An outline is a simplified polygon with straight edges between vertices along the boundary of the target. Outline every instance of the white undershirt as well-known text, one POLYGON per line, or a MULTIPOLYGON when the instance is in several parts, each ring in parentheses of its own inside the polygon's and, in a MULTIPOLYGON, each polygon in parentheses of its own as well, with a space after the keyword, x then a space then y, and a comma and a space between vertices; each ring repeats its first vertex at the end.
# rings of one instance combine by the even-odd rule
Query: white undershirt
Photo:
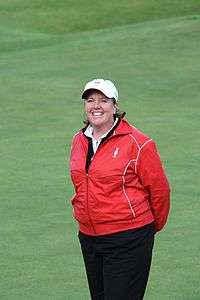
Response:
POLYGON ((92 138, 92 142, 94 154, 96 152, 100 143, 103 138, 107 136, 107 135, 113 128, 116 124, 118 120, 118 118, 116 118, 115 122, 114 122, 112 127, 104 134, 97 140, 93 137, 93 129, 91 125, 89 124, 87 128, 84 133, 86 136, 92 138))

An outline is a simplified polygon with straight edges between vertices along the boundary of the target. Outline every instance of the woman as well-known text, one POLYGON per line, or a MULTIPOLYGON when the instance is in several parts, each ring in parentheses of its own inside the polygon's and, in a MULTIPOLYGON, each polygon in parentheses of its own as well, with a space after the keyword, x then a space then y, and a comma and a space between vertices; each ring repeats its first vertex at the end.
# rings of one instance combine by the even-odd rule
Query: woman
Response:
POLYGON ((86 126, 74 136, 72 143, 70 166, 71 175, 75 190, 75 195, 72 200, 74 215, 79 224, 79 237, 89 285, 91 299, 102 300, 136 300, 143 299, 150 269, 154 239, 154 234, 162 229, 166 222, 169 210, 169 185, 166 177, 154 141, 127 122, 119 112, 117 107, 118 97, 118 92, 112 81, 101 79, 95 79, 86 84, 82 94, 87 119, 86 126))

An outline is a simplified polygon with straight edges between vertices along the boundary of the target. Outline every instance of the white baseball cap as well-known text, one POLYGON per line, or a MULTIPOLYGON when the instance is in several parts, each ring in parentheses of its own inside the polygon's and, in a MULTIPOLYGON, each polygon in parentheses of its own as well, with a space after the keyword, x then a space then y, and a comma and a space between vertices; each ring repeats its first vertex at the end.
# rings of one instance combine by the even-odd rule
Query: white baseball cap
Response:
POLYGON ((87 82, 82 93, 82 99, 85 99, 86 93, 89 90, 94 89, 99 91, 103 93, 106 97, 110 98, 114 98, 117 102, 118 100, 118 92, 114 84, 110 80, 98 79, 94 79, 94 80, 87 82))

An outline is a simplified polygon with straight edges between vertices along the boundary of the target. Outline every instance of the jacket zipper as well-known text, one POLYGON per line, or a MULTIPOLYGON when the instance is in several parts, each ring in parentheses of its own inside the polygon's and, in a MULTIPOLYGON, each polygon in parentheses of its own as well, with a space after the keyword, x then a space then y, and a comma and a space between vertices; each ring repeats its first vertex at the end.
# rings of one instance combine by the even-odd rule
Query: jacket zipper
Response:
POLYGON ((90 215, 89 207, 89 203, 88 198, 89 198, 88 185, 88 177, 89 177, 88 173, 86 173, 87 185, 87 209, 89 221, 93 230, 94 233, 96 234, 96 233, 93 222, 92 223, 92 219, 90 215))
MULTIPOLYGON (((91 161, 86 174, 87 182, 87 209, 89 221, 93 230, 94 233, 96 234, 95 228, 90 215, 89 208, 89 204, 88 197, 89 199, 88 195, 89 197, 88 185, 89 169, 96 154, 99 149, 102 145, 103 144, 100 144, 96 151, 91 159, 91 161)), ((105 142, 111 138, 113 137, 111 136, 112 137, 108 137, 108 138, 105 142)))

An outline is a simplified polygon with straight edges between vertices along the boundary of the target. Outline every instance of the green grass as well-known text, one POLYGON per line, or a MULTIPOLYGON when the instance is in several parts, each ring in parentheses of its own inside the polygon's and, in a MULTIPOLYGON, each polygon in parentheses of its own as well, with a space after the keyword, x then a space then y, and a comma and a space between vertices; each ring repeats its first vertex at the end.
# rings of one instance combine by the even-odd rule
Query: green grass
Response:
POLYGON ((169 221, 165 231, 157 236, 150 279, 145 300, 198 300, 200 296, 199 279, 200 275, 199 254, 200 239, 198 230, 199 218, 199 150, 200 106, 199 85, 200 60, 199 56, 200 42, 200 1, 131 1, 92 2, 70 1, 4 1, 0 0, 0 83, 0 132, 1 136, 0 153, 1 157, 0 180, 1 191, 0 210, 0 299, 16 300, 37 299, 54 299, 85 300, 89 299, 82 259, 76 235, 76 225, 71 216, 70 198, 73 192, 68 172, 68 160, 71 137, 82 124, 83 115, 80 92, 86 80, 97 77, 105 77, 114 80, 120 91, 120 105, 127 113, 127 119, 156 140, 172 187, 172 207, 169 221))
POLYGON ((116 1, 112 0, 110 1, 102 0, 101 2, 86 0, 82 1, 64 0, 57 1, 51 0, 37 0, 33 1, 15 0, 0 0, 0 17, 11 30, 14 28, 19 29, 27 29, 31 32, 41 32, 53 34, 64 34, 68 32, 81 31, 103 28, 142 22, 150 20, 157 20, 162 18, 175 17, 186 15, 190 15, 200 12, 199 0, 164 0, 166 1, 158 0, 141 0, 127 1, 129 0, 116 1))

